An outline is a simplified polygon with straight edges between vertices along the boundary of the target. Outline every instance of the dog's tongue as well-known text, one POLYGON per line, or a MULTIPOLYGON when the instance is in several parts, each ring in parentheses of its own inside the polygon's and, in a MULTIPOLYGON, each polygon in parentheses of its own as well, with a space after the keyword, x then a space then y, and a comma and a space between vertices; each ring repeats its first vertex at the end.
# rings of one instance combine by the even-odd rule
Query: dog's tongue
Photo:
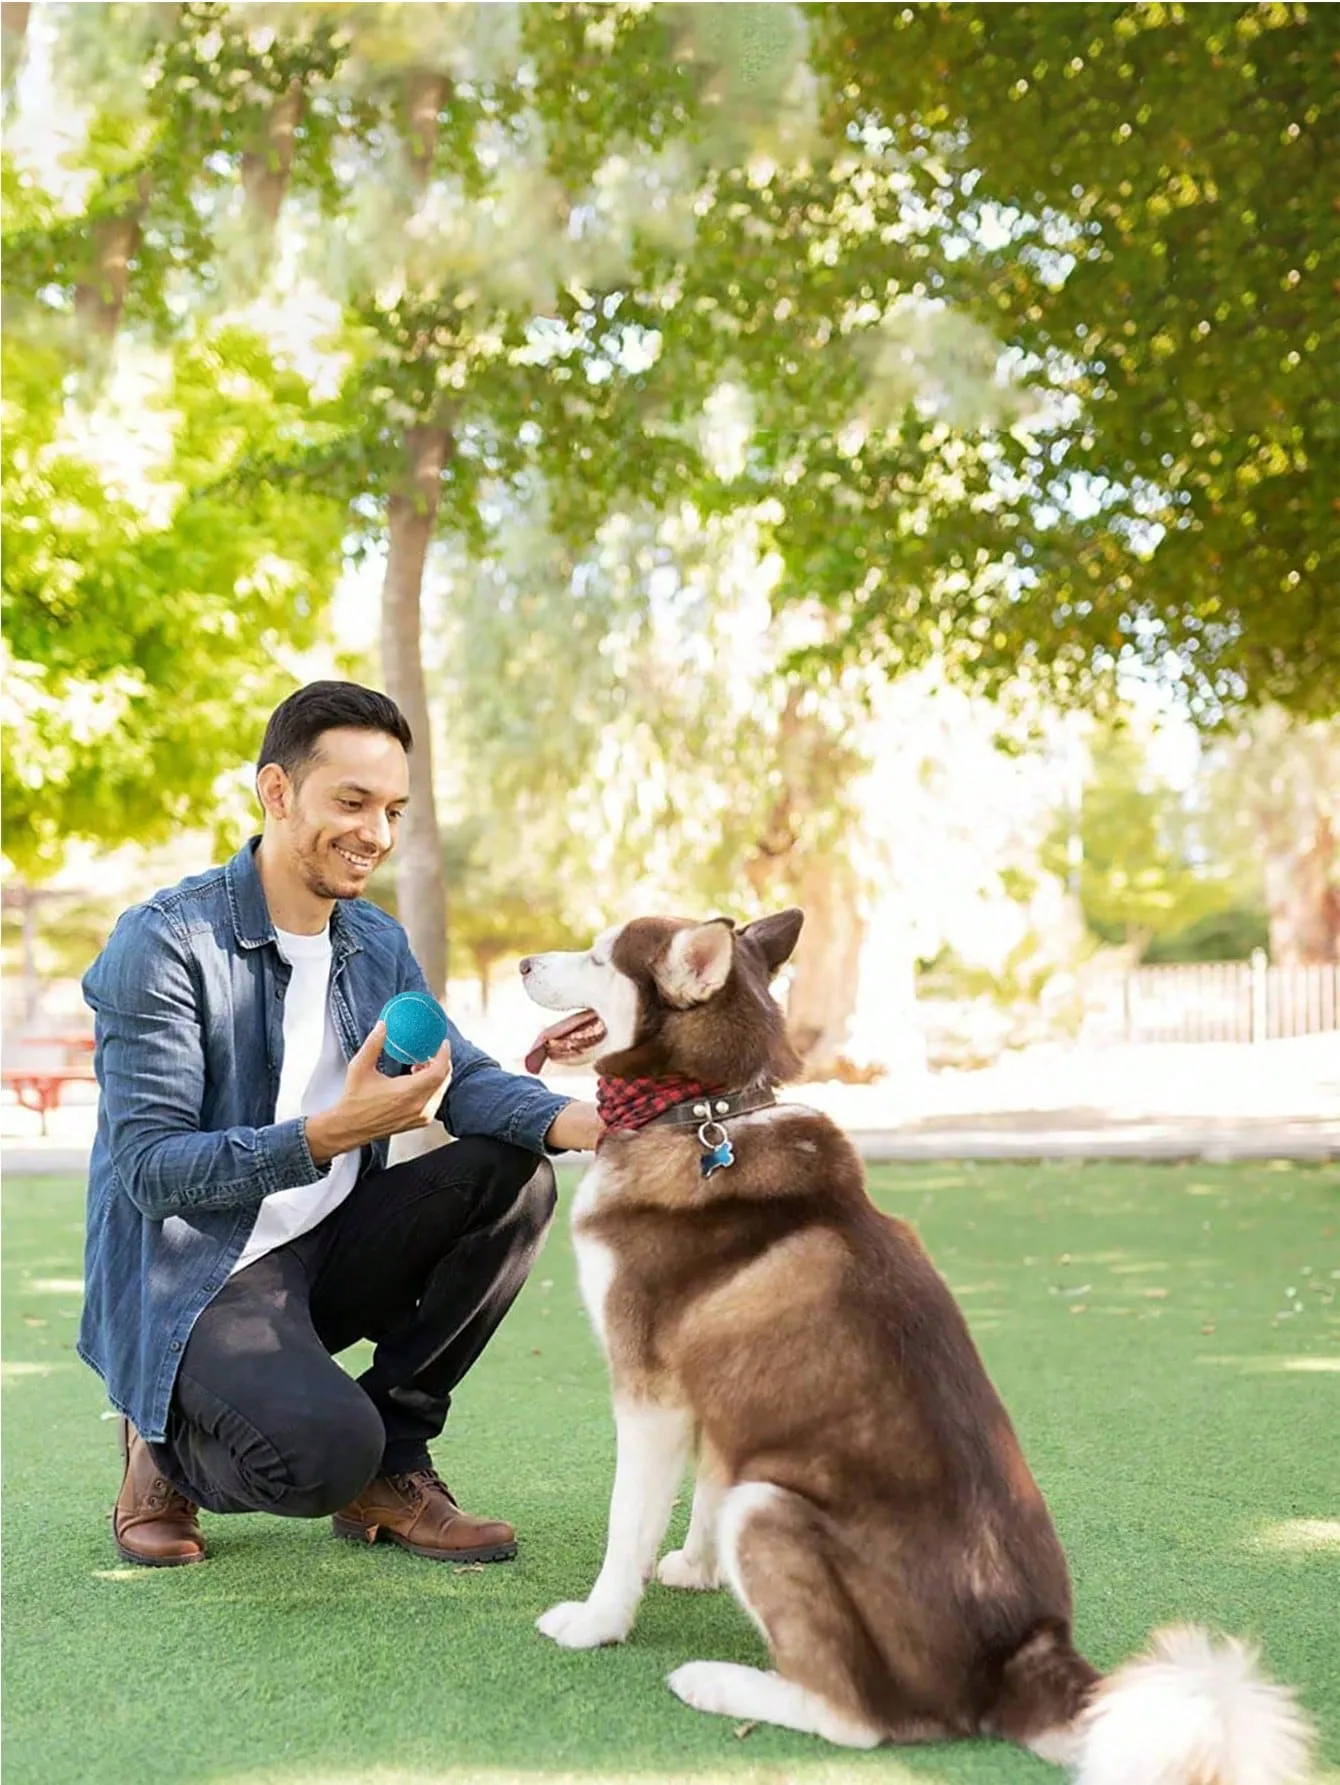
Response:
POLYGON ((554 1044, 599 1020, 595 1012, 589 1009, 583 1009, 542 1030, 525 1057, 525 1067, 528 1073, 537 1073, 550 1056, 554 1044))

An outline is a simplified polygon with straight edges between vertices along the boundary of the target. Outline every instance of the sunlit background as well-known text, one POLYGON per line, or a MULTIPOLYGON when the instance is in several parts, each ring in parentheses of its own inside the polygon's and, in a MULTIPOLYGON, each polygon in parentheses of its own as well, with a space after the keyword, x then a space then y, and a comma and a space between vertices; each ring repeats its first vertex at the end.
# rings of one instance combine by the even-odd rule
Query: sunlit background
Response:
POLYGON ((986 1110, 1320 1117, 1340 1106, 1340 625, 1336 621, 1332 9, 1310 8, 185 5, 4 6, 5 1134, 85 1136, 91 1099, 78 979, 125 904, 227 855, 256 825, 252 763, 268 710, 300 680, 337 673, 387 688, 416 726, 415 795, 398 858, 373 893, 397 910, 458 1023, 513 1066, 534 1030, 514 960, 649 909, 742 917, 799 902, 807 927, 784 993, 813 1097, 867 1128, 986 1110), (43 1118, 16 1103, 44 1072, 58 1100, 43 1118))

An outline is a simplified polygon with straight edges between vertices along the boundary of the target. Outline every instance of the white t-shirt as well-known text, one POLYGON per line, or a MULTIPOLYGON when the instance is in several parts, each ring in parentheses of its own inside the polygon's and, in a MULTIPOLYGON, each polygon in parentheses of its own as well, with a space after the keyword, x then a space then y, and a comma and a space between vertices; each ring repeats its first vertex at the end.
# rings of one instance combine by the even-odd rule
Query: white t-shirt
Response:
MULTIPOLYGON (((347 1065, 329 1006, 328 991, 332 950, 328 928, 316 935, 303 935, 276 929, 279 951, 293 969, 284 1004, 282 1065, 275 1115, 276 1123, 318 1113, 334 1105, 343 1089, 347 1065)), ((233 1269, 234 1273, 271 1250, 312 1229, 347 1197, 356 1182, 360 1153, 354 1149, 333 1158, 325 1176, 315 1182, 270 1193, 263 1200, 253 1229, 233 1269)))

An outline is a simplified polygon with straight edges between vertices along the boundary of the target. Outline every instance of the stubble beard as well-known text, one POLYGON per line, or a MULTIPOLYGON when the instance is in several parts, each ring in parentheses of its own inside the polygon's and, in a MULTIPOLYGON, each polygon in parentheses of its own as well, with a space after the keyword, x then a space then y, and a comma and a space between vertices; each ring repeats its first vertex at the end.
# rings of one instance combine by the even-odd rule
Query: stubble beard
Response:
MULTIPOLYGON (((308 890, 315 897, 331 901, 355 899, 361 895, 367 876, 362 883, 356 881, 352 886, 339 886, 332 883, 314 845, 309 843, 298 850, 298 866, 308 890)), ((354 881, 355 877, 351 871, 349 880, 354 881)))

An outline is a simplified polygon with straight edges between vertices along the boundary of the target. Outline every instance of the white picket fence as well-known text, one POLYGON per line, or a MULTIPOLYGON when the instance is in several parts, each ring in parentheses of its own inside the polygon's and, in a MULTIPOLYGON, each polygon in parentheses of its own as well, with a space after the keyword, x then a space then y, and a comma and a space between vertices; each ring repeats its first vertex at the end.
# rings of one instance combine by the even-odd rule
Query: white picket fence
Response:
POLYGON ((1253 1042, 1300 1037, 1340 1029, 1340 965, 1272 966, 1260 950, 1247 962, 1182 964, 1136 968, 1125 977, 1122 993, 1122 1026, 1125 1040, 1136 1042, 1253 1042))

